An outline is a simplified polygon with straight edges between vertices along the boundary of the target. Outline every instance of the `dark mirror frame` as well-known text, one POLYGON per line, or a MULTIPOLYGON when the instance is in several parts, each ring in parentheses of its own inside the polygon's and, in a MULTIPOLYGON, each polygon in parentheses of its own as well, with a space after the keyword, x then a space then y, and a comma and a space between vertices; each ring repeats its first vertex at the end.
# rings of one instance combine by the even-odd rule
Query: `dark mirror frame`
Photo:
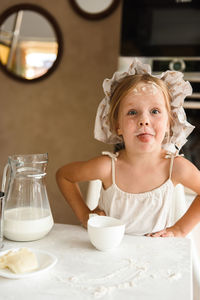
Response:
MULTIPOLYGON (((71 5, 76 12, 81 16, 84 18, 95 21, 96 20, 102 19, 108 16, 116 9, 120 2, 120 0, 113 0, 113 1, 109 7, 101 12, 97 13, 90 13, 83 10, 81 8, 76 2, 76 0, 69 0, 71 5)), ((102 0, 98 0, 100 1, 102 0)))
POLYGON ((58 65, 61 59, 63 51, 63 42, 61 30, 54 17, 44 8, 34 4, 28 4, 24 3, 22 4, 14 5, 9 8, 3 12, 0 16, 0 25, 2 25, 5 20, 12 14, 15 13, 20 10, 30 10, 36 12, 37 12, 46 18, 52 26, 52 28, 54 31, 57 38, 58 44, 58 50, 57 57, 53 64, 45 74, 39 77, 30 80, 19 76, 11 72, 0 62, 0 69, 1 69, 10 77, 18 81, 29 83, 37 82, 46 78, 54 72, 58 65))

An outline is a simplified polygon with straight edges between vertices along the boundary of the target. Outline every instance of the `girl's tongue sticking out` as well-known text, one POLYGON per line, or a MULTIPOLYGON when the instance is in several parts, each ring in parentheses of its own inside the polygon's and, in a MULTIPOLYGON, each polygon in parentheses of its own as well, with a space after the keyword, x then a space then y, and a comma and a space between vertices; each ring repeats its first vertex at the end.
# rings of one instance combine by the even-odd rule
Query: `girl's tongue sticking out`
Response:
POLYGON ((144 134, 140 134, 137 136, 140 141, 144 143, 146 143, 150 142, 150 141, 153 137, 153 135, 146 133, 142 133, 144 134))

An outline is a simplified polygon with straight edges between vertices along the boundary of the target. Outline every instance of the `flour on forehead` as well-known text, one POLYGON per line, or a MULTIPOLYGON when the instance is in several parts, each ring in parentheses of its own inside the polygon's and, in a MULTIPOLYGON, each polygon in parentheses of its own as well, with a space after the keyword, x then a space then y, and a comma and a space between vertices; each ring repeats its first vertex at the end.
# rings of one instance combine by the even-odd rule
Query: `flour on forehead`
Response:
POLYGON ((140 95, 144 94, 153 95, 157 94, 160 89, 158 85, 156 83, 149 81, 148 82, 140 83, 135 87, 132 91, 134 95, 140 95))

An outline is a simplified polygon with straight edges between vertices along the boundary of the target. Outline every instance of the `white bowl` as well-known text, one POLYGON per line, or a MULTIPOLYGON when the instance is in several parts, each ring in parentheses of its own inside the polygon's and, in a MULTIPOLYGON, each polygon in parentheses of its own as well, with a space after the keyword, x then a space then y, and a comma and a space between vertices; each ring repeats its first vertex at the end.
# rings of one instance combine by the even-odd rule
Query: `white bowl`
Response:
POLYGON ((125 229, 125 225, 121 220, 114 218, 106 216, 93 215, 89 218, 88 223, 88 231, 89 239, 96 249, 103 251, 107 251, 117 247, 121 242, 124 235, 125 229))

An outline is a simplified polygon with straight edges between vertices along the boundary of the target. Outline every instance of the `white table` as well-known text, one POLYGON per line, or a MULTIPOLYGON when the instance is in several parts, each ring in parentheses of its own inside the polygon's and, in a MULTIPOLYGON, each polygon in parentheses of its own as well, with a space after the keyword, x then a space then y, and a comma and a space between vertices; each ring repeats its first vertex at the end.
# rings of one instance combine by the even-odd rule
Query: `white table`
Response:
POLYGON ((26 247, 48 251, 57 256, 58 260, 57 264, 50 270, 33 277, 15 280, 13 279, 0 278, 0 299, 5 300, 45 299, 48 300, 56 299, 63 300, 89 300, 98 299, 107 300, 112 299, 119 300, 123 299, 152 300, 167 300, 171 299, 192 300, 192 282, 191 259, 190 240, 181 238, 159 238, 137 237, 125 235, 121 245, 116 249, 109 252, 102 252, 97 250, 90 244, 86 230, 80 226, 55 224, 52 230, 44 239, 32 242, 15 242, 4 240, 4 250, 16 247, 26 247))

